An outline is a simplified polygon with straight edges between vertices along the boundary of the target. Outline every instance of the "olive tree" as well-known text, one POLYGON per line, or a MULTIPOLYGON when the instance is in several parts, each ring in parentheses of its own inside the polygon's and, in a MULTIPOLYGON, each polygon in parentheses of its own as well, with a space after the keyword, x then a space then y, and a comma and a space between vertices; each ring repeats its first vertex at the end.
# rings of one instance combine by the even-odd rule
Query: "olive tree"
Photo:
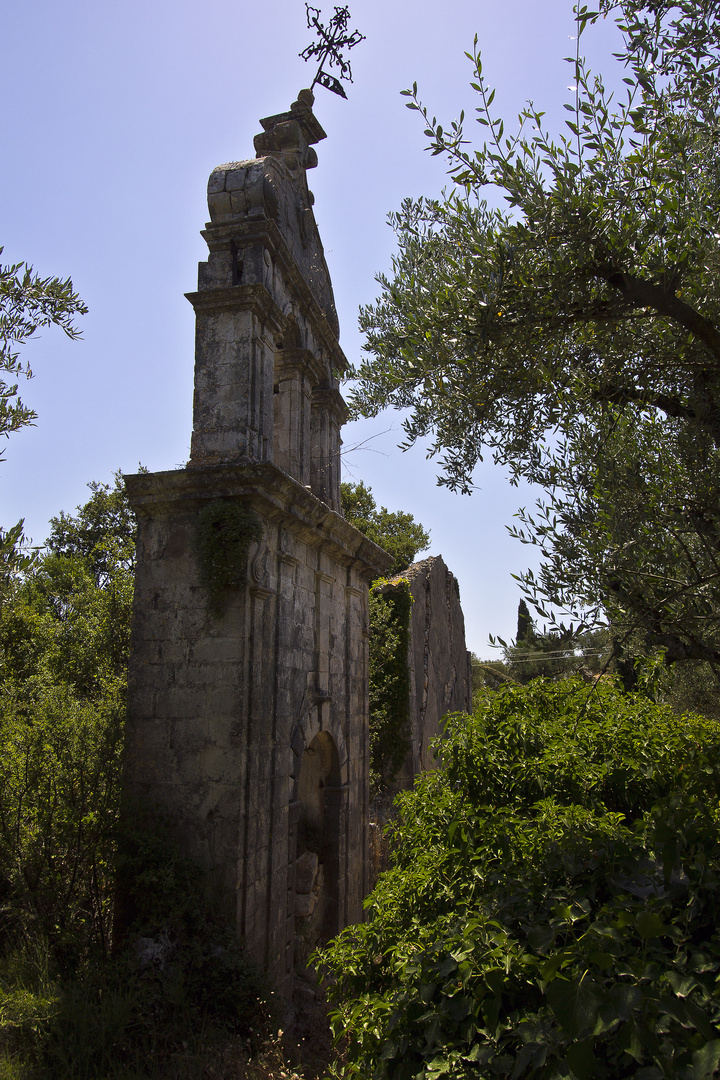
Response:
MULTIPOLYGON (((72 339, 80 336, 74 322, 74 316, 86 313, 87 309, 74 290, 71 280, 39 276, 27 263, 0 265, 0 436, 9 437, 10 433, 33 423, 36 418, 36 412, 25 405, 19 396, 17 378, 32 378, 31 366, 20 358, 19 348, 42 326, 57 325, 72 339)), ((0 592, 14 574, 28 569, 30 557, 22 549, 23 521, 6 530, 0 528, 0 592)), ((0 461, 5 453, 0 449, 0 461)))
POLYGON ((559 622, 559 610, 587 625, 606 620, 665 649, 669 659, 720 660, 720 101, 720 5, 717 0, 601 0, 598 11, 576 6, 577 42, 566 130, 552 135, 540 108, 528 103, 513 130, 494 112, 494 94, 484 78, 477 38, 472 53, 480 142, 470 143, 464 113, 446 129, 424 107, 414 86, 407 105, 421 114, 432 153, 446 156, 454 186, 439 199, 407 200, 391 219, 399 241, 391 276, 380 276, 381 297, 360 313, 369 355, 355 370, 354 410, 368 416, 389 405, 406 410, 405 442, 428 439, 441 464, 443 482, 463 492, 471 491, 473 467, 487 452, 508 469, 512 481, 524 478, 545 487, 537 510, 521 511, 516 536, 543 549, 541 570, 524 576, 525 594, 543 616, 559 622), (614 96, 583 61, 583 42, 601 14, 616 18, 623 43, 619 54, 623 91, 614 96), (482 197, 486 188, 497 189, 508 205, 500 211, 482 197))
POLYGON ((75 292, 71 280, 54 277, 43 278, 24 262, 10 265, 0 265, 0 435, 6 435, 33 422, 36 417, 35 412, 24 405, 18 395, 18 382, 10 382, 5 378, 15 379, 19 376, 32 377, 31 367, 20 358, 18 349, 42 326, 57 325, 71 338, 77 338, 79 333, 73 320, 76 315, 86 313, 87 309, 75 292))

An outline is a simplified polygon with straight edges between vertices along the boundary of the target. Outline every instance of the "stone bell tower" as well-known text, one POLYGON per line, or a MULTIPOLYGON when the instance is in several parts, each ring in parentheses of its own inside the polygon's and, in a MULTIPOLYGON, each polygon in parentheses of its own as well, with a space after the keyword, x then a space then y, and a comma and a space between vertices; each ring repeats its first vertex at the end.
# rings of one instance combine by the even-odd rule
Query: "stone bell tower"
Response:
POLYGON ((340 429, 347 413, 337 383, 347 364, 340 346, 332 288, 313 212, 305 171, 318 163, 313 145, 326 136, 312 112, 313 94, 305 90, 287 112, 266 118, 254 142, 257 157, 216 167, 208 183, 207 261, 200 264, 197 291, 187 295, 196 312, 194 415, 190 462, 182 470, 125 477, 139 526, 124 782, 125 798, 171 828, 182 850, 202 867, 219 908, 286 996, 292 987, 293 957, 360 918, 367 886, 368 732, 368 582, 388 567, 390 558, 340 517, 340 429), (209 510, 220 531, 226 521, 253 521, 251 540, 228 533, 243 565, 211 598, 200 535, 209 510))
POLYGON ((209 246, 209 260, 200 266, 198 291, 188 296, 196 311, 196 371, 191 466, 233 462, 272 461, 335 510, 339 509, 340 427, 347 415, 336 381, 348 365, 338 343, 339 330, 330 280, 312 209, 313 197, 307 187, 306 170, 318 164, 313 144, 327 137, 312 112, 313 94, 306 89, 288 111, 262 120, 263 132, 254 138, 257 159, 217 167, 208 183, 209 225, 203 234, 209 246))

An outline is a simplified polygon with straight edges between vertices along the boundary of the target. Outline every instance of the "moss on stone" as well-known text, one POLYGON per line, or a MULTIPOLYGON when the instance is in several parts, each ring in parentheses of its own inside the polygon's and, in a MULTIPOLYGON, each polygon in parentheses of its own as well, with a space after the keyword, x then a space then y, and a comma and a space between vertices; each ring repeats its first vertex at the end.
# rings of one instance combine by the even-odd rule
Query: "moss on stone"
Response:
POLYGON ((198 513, 195 526, 194 551, 200 570, 201 582, 208 592, 209 609, 219 618, 224 613, 228 588, 244 586, 247 578, 247 561, 250 544, 262 540, 263 531, 260 519, 247 504, 218 499, 209 503, 198 513))

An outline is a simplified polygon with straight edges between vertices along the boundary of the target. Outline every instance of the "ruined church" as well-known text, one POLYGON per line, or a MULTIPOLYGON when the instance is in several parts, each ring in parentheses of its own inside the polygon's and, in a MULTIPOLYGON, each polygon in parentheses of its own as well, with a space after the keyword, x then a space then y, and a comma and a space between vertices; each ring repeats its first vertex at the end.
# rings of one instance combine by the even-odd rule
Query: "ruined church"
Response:
POLYGON ((207 260, 199 264, 198 290, 187 295, 197 315, 191 457, 185 468, 124 478, 139 523, 123 796, 170 827, 182 851, 203 868, 219 911, 237 930, 251 954, 270 973, 281 996, 290 995, 298 935, 313 943, 360 919, 368 884, 368 583, 386 571, 391 558, 343 519, 340 512, 340 430, 347 413, 337 382, 348 365, 338 342, 338 319, 305 173, 318 163, 314 146, 326 136, 312 110, 313 94, 305 90, 286 112, 266 118, 254 142, 256 157, 214 168, 208 186, 207 260))

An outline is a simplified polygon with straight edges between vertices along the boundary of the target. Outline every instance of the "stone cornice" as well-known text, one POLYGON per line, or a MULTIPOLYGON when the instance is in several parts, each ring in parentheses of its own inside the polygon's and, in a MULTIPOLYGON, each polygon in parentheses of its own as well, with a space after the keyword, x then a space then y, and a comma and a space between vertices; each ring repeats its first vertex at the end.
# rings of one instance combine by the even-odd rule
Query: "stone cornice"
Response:
POLYGON ((326 374, 324 367, 320 360, 309 350, 298 348, 286 348, 275 352, 275 379, 292 376, 295 372, 305 375, 314 383, 319 383, 325 378, 326 374))
POLYGON ((367 538, 337 513, 274 464, 257 463, 248 465, 201 466, 163 472, 126 475, 124 480, 131 507, 141 516, 194 512, 210 500, 225 498, 243 498, 264 518, 299 536, 308 545, 321 549, 345 565, 353 565, 368 581, 379 576, 388 569, 392 560, 390 555, 367 538))
POLYGON ((214 288, 184 294, 193 306, 196 313, 214 313, 225 310, 249 309, 262 321, 270 323, 273 332, 280 333, 286 321, 268 290, 261 284, 249 284, 214 288))

